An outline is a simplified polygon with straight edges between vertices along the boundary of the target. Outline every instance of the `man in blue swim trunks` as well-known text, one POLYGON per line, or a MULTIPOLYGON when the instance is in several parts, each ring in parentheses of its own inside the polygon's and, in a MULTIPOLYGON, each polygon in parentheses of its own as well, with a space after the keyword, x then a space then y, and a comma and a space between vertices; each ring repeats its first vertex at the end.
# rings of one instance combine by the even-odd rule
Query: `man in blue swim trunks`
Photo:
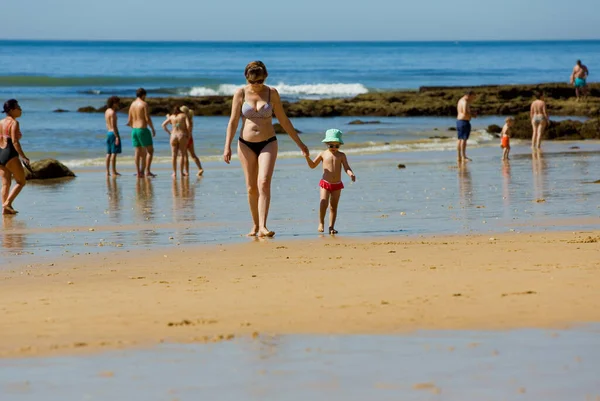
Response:
POLYGON ((579 101, 581 97, 587 96, 587 83, 586 81, 589 74, 589 70, 586 66, 582 64, 581 60, 577 60, 576 64, 573 69, 570 79, 570 84, 574 85, 576 93, 577 101, 579 101))
POLYGON ((146 95, 146 90, 140 87, 136 92, 136 100, 131 103, 129 110, 129 117, 127 125, 132 128, 132 142, 134 149, 135 164, 138 178, 149 177, 153 177, 157 176, 150 171, 154 151, 153 146, 153 138, 156 135, 154 126, 150 117, 148 105, 145 101, 146 95))
POLYGON ((457 126, 456 124, 457 132, 457 160, 459 164, 466 161, 471 161, 471 159, 466 156, 466 147, 471 131, 471 124, 470 122, 472 118, 476 117, 475 113, 471 111, 470 104, 475 98, 475 94, 471 91, 467 91, 463 97, 458 101, 457 108, 457 126))
POLYGON ((113 176, 121 176, 116 170, 116 164, 117 154, 121 154, 121 140, 118 128, 116 111, 120 105, 120 98, 116 96, 113 96, 107 99, 107 109, 105 112, 105 117, 107 133, 107 137, 106 142, 107 146, 106 163, 106 172, 107 176, 111 176, 111 169, 113 176))

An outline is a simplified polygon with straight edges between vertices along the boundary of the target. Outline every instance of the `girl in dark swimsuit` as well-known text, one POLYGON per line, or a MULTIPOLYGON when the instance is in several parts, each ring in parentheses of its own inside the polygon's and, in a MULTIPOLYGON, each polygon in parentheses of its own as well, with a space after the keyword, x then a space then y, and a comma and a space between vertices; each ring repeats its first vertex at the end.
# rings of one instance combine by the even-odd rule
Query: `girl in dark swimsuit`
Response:
POLYGON ((16 99, 10 99, 3 105, 3 112, 8 116, 0 121, 0 177, 2 184, 1 196, 2 204, 2 215, 16 214, 18 212, 12 208, 12 204, 14 200, 26 184, 25 173, 21 161, 29 166, 29 160, 25 155, 20 145, 21 133, 19 127, 19 123, 15 120, 20 117, 22 113, 21 108, 16 99), (14 187, 10 190, 11 183, 13 176, 16 183, 14 187))
POLYGON ((231 159, 231 146, 241 117, 242 126, 238 143, 238 155, 245 175, 248 194, 248 201, 253 222, 253 227, 248 235, 253 236, 272 237, 275 233, 266 227, 271 195, 271 181, 277 156, 278 146, 272 122, 274 114, 290 137, 298 146, 304 155, 308 155, 308 148, 299 138, 291 123, 285 113, 277 90, 263 84, 268 75, 266 67, 261 61, 253 61, 246 66, 245 75, 248 85, 236 91, 233 98, 231 118, 228 125, 223 157, 224 161, 229 164, 231 159))

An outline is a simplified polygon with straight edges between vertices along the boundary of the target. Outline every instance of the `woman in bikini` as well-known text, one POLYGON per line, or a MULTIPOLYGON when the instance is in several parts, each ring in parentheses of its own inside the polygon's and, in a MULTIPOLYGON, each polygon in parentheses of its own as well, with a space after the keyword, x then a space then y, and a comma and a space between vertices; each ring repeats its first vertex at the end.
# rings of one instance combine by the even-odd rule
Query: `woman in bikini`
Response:
POLYGON ((249 236, 272 237, 275 233, 267 228, 267 220, 271 195, 271 181, 277 156, 278 148, 277 140, 271 119, 275 115, 281 125, 301 150, 303 155, 309 155, 308 148, 300 139, 285 113, 277 90, 264 84, 268 74, 266 67, 261 61, 253 61, 245 67, 245 76, 248 84, 234 92, 231 115, 227 130, 223 158, 226 163, 230 163, 232 154, 231 147, 241 116, 242 125, 238 142, 237 151, 245 176, 248 195, 248 201, 253 223, 249 236))
POLYGON ((175 106, 172 114, 166 116, 166 120, 162 123, 162 127, 170 136, 170 143, 172 151, 172 159, 173 177, 177 177, 177 159, 179 153, 181 155, 180 168, 182 176, 188 176, 184 169, 187 162, 187 148, 190 138, 190 122, 188 116, 180 110, 180 106, 175 106), (167 128, 168 124, 172 126, 172 131, 167 128))
POLYGON ((536 100, 532 102, 530 110, 530 114, 532 125, 533 132, 532 135, 532 149, 540 149, 541 145, 541 139, 544 132, 549 123, 549 118, 543 94, 540 91, 535 93, 536 100))
POLYGON ((30 161, 25 155, 20 144, 21 134, 19 124, 17 120, 22 114, 21 108, 16 99, 10 99, 3 105, 3 111, 6 115, 6 118, 0 120, 0 177, 2 184, 1 196, 2 202, 2 215, 16 214, 18 212, 12 208, 12 203, 26 184, 25 175, 21 160, 28 166, 30 161), (14 187, 10 190, 11 183, 13 176, 16 183, 14 187))
POLYGON ((194 112, 186 106, 181 106, 180 110, 188 116, 190 123, 190 137, 187 149, 189 155, 188 159, 186 163, 186 171, 189 175, 189 157, 191 157, 195 162, 198 168, 197 176, 202 176, 204 171, 202 167, 201 162, 198 156, 196 155, 194 147, 193 130, 193 118, 194 112))

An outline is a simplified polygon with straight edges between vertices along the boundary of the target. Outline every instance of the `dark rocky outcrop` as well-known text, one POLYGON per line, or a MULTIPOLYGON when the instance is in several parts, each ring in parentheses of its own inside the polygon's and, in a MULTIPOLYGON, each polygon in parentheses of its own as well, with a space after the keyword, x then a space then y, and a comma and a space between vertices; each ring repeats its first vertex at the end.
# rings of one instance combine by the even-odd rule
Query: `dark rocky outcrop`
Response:
MULTIPOLYGON (((382 92, 362 94, 351 98, 343 98, 312 100, 304 99, 294 102, 283 101, 283 105, 289 117, 371 116, 454 116, 456 112, 456 103, 468 88, 474 91, 478 95, 473 104, 479 115, 513 115, 528 111, 535 91, 540 90, 545 93, 550 115, 598 116, 600 112, 600 84, 589 84, 590 96, 586 102, 575 102, 573 87, 566 84, 549 83, 551 84, 527 85, 485 86, 471 88, 459 87, 422 87, 416 91, 382 92)), ((232 96, 203 96, 201 97, 157 98, 147 98, 151 115, 165 115, 177 104, 184 104, 193 109, 196 115, 205 116, 227 116, 231 112, 232 96)), ((91 107, 80 108, 79 112, 102 112, 106 110, 106 105, 98 109, 91 107)), ((123 108, 119 111, 127 112, 133 98, 122 99, 123 108)))
POLYGON ((51 179, 69 177, 75 177, 75 175, 70 169, 60 162, 54 159, 43 159, 43 160, 32 162, 30 166, 32 171, 26 170, 26 180, 39 179, 51 179))
POLYGON ((500 125, 492 124, 487 127, 487 132, 491 134, 498 134, 502 132, 502 127, 498 126, 500 125))
POLYGON ((56 109, 52 112, 57 113, 65 113, 70 111, 68 110, 64 110, 66 109, 57 108, 59 109, 56 109))
MULTIPOLYGON (((278 123, 274 123, 273 126, 274 129, 276 134, 287 134, 284 128, 278 123)), ((295 131, 299 134, 303 132, 299 130, 294 127, 295 131)))
POLYGON ((348 123, 350 125, 355 125, 374 124, 380 124, 381 122, 377 120, 372 121, 354 120, 353 120, 348 123))
MULTIPOLYGON (((546 129, 542 139, 571 140, 594 139, 600 138, 600 119, 594 118, 584 122, 573 120, 553 121, 551 120, 549 125, 546 129)), ((511 130, 511 137, 521 139, 530 139, 532 135, 532 127, 529 113, 522 113, 515 116, 514 124, 511 130)))

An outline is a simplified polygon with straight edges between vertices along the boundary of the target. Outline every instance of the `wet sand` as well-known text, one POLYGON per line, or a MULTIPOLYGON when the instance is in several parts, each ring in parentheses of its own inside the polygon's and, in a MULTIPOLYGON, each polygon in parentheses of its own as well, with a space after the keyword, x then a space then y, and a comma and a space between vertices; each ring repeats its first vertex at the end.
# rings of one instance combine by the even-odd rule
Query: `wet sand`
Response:
POLYGON ((596 377, 600 367, 599 324, 566 330, 529 329, 509 331, 420 331, 413 334, 390 336, 367 336, 355 335, 333 336, 297 335, 285 336, 260 336, 254 339, 246 338, 214 344, 165 344, 146 350, 113 351, 96 355, 40 358, 0 359, 0 392, 12 401, 142 400, 147 401, 184 401, 201 399, 302 401, 307 400, 348 401, 376 400, 380 401, 437 400, 452 401, 481 400, 562 401, 567 400, 600 401, 600 384, 596 377))
POLYGON ((526 233, 408 238, 342 239, 326 236, 308 240, 258 240, 243 244, 178 247, 156 250, 117 250, 109 254, 49 257, 42 262, 0 271, 0 356, 11 357, 83 353, 109 349, 151 346, 160 343, 210 342, 261 334, 392 334, 421 329, 501 329, 525 327, 561 327, 600 320, 599 231, 579 232, 526 233))

